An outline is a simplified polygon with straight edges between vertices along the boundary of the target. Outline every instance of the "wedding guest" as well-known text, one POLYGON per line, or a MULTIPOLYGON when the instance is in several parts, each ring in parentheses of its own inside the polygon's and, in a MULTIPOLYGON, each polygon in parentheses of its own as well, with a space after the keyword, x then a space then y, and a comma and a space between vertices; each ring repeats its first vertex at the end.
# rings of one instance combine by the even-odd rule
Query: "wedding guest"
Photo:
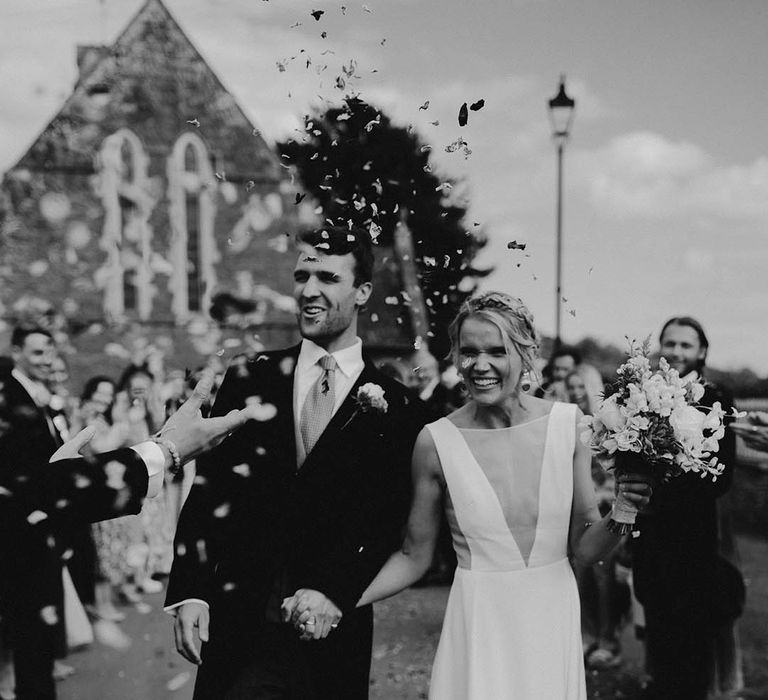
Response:
MULTIPOLYGON (((60 445, 64 442, 66 426, 62 411, 63 407, 48 388, 56 352, 54 341, 49 331, 40 327, 15 327, 11 337, 11 354, 14 366, 0 380, 0 483, 14 483, 18 492, 34 495, 40 470, 60 445)), ((4 558, 0 577, 12 592, 7 596, 6 639, 14 654, 17 694, 33 696, 43 686, 52 685, 54 656, 63 657, 66 653, 65 631, 60 619, 49 618, 49 625, 40 619, 39 610, 63 605, 63 546, 50 547, 45 536, 38 530, 31 531, 24 523, 10 522, 8 535, 14 537, 23 556, 16 555, 4 558)))
MULTIPOLYGON (((581 604, 582 638, 587 666, 593 669, 603 670, 617 666, 621 663, 620 626, 623 610, 621 604, 623 590, 616 577, 616 567, 621 548, 621 544, 597 563, 586 565, 574 560, 573 564, 579 590, 581 604)), ((566 376, 565 381, 571 403, 576 404, 585 416, 594 414, 603 387, 601 378, 596 380, 592 368, 582 364, 566 376)), ((607 473, 593 456, 591 467, 591 473, 601 517, 610 512, 614 500, 615 484, 613 474, 607 473)))
POLYGON ((357 332, 358 312, 372 294, 373 250, 366 230, 330 227, 300 234, 297 241, 298 255, 293 275, 301 344, 289 349, 261 353, 247 364, 247 377, 230 370, 218 392, 213 415, 250 403, 270 418, 228 439, 198 463, 198 477, 181 512, 166 603, 175 618, 176 649, 188 660, 199 665, 194 697, 198 700, 232 697, 276 697, 300 700, 362 700, 368 697, 372 636, 372 607, 355 608, 361 594, 398 543, 408 508, 410 456, 416 434, 424 423, 418 402, 403 385, 380 372, 366 358, 357 332), (281 620, 281 601, 294 594, 308 614, 301 636, 281 620), (194 629, 204 645, 198 653, 194 629))
MULTIPOLYGON (((125 552, 129 542, 129 518, 116 518, 95 523, 91 526, 95 550, 95 569, 94 603, 88 610, 95 619, 110 622, 122 621, 126 616, 115 607, 115 592, 127 582, 129 571, 126 565, 125 552)), ((112 425, 111 412, 116 392, 115 383, 108 377, 100 375, 90 378, 85 384, 77 417, 78 428, 92 427, 93 436, 86 449, 86 454, 98 454, 116 449, 127 444, 128 435, 121 425, 112 425)))
MULTIPOLYGON (((162 583, 153 577, 158 573, 167 573, 172 553, 172 527, 168 510, 162 493, 158 498, 148 499, 145 503, 139 518, 131 518, 124 524, 128 538, 125 559, 133 574, 120 588, 120 595, 131 604, 142 601, 141 593, 159 593, 162 589, 162 583)), ((165 408, 161 396, 161 388, 154 375, 146 365, 129 365, 120 378, 112 416, 114 424, 121 426, 125 436, 123 446, 139 442, 155 432, 165 419, 165 408)))
MULTIPOLYGON (((48 457, 39 457, 39 462, 27 464, 26 478, 20 480, 17 473, 7 468, 7 460, 0 461, 0 559, 3 563, 0 578, 0 612, 5 630, 13 633, 17 700, 55 700, 56 694, 52 676, 55 641, 53 630, 60 615, 60 600, 54 595, 46 595, 45 560, 37 556, 37 544, 55 542, 56 532, 65 524, 89 522, 138 511, 143 497, 156 495, 162 484, 164 471, 187 462, 211 447, 257 414, 250 408, 213 419, 199 418, 199 407, 207 397, 213 378, 209 373, 199 384, 193 397, 165 423, 156 442, 148 442, 85 459, 77 456, 94 434, 93 428, 86 428, 57 450, 50 459, 56 464, 48 464, 48 457), (123 466, 122 474, 115 471, 115 466, 123 466)), ((61 582, 59 563, 58 578, 53 580, 61 582)))
MULTIPOLYGON (((717 456, 726 469, 715 481, 700 478, 696 473, 685 473, 655 488, 649 509, 637 519, 638 536, 632 540, 633 578, 637 597, 644 607, 647 665, 653 680, 647 691, 648 698, 685 698, 691 700, 705 700, 713 670, 713 650, 716 638, 723 628, 733 629, 735 595, 721 590, 724 581, 720 574, 733 574, 732 566, 718 554, 718 515, 717 500, 727 492, 732 482, 735 459, 734 434, 727 428, 717 456)), ((663 325, 659 338, 661 354, 682 377, 704 377, 709 342, 701 323, 690 317, 673 317, 663 325)), ((700 405, 708 407, 719 401, 723 409, 730 410, 732 403, 729 393, 707 381, 700 405)))
MULTIPOLYGON (((565 377, 582 362, 581 354, 576 348, 566 345, 561 345, 555 349, 543 371, 544 383, 535 391, 537 397, 558 401, 568 402, 567 390, 565 386, 565 377)), ((532 367, 531 372, 536 370, 532 367)))
MULTIPOLYGON (((403 548, 392 556, 359 600, 362 606, 391 595, 416 582, 430 564, 438 533, 441 507, 445 504, 458 560, 433 669, 429 694, 435 700, 487 700, 491 698, 523 698, 527 700, 565 700, 586 698, 584 666, 581 653, 578 592, 568 558, 569 552, 587 564, 603 558, 620 540, 607 527, 609 516, 599 517, 590 471, 591 455, 576 437, 581 412, 576 406, 552 402, 525 394, 521 387, 524 371, 533 370, 538 342, 532 316, 521 300, 499 292, 487 292, 464 302, 450 329, 453 356, 471 397, 467 405, 428 426, 420 432, 413 454, 413 499, 403 548)), ((649 485, 621 476, 618 496, 642 507, 648 502, 649 485)), ((307 617, 295 599, 285 605, 295 624, 303 624, 307 617)))

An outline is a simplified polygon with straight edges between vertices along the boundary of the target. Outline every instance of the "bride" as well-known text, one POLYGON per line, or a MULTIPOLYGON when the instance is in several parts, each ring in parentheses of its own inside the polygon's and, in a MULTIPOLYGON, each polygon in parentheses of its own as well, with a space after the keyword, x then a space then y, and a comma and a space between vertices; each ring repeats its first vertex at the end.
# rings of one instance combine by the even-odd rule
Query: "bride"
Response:
MULTIPOLYGON (((414 491, 406 536, 401 550, 393 554, 360 599, 361 606, 393 595, 422 578, 431 561, 439 529, 441 506, 446 510, 458 562, 432 672, 429 697, 435 700, 580 700, 586 697, 577 587, 568 559, 569 553, 585 563, 597 562, 616 546, 620 539, 606 527, 611 514, 599 517, 590 470, 591 454, 576 437, 581 412, 576 406, 532 397, 521 390, 524 373, 533 372, 538 341, 531 314, 520 300, 499 292, 487 292, 465 302, 451 326, 452 353, 471 400, 459 410, 425 427, 416 441, 412 463, 414 491)), ((636 477, 625 477, 617 482, 618 497, 645 508, 652 489, 636 477)), ((293 619, 297 625, 303 622, 301 613, 293 619)))

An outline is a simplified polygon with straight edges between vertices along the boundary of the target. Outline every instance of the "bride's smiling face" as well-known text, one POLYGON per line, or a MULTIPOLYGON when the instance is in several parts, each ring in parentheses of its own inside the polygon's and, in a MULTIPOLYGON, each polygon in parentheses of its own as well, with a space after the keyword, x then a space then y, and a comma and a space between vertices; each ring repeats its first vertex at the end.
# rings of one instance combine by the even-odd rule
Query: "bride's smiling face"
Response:
POLYGON ((509 352, 505 346, 501 331, 494 323, 477 316, 470 316, 462 323, 459 335, 459 349, 458 356, 460 373, 472 398, 480 405, 495 405, 515 394, 523 368, 522 359, 512 343, 508 343, 509 352))

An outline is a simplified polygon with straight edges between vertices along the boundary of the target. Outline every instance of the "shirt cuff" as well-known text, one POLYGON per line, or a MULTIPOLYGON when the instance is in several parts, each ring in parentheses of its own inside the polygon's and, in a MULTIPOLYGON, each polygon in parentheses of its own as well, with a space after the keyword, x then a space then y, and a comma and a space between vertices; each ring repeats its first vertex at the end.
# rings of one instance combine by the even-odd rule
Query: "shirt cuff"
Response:
POLYGON ((194 598, 190 598, 168 606, 166 606, 162 609, 167 613, 175 617, 177 614, 177 608, 187 603, 195 602, 204 605, 208 610, 210 606, 208 603, 200 599, 194 598))
POLYGON ((147 468, 148 478, 147 497, 152 498, 158 495, 162 488, 164 480, 165 464, 165 456, 162 450, 158 444, 152 441, 146 441, 131 447, 140 457, 144 462, 147 468))

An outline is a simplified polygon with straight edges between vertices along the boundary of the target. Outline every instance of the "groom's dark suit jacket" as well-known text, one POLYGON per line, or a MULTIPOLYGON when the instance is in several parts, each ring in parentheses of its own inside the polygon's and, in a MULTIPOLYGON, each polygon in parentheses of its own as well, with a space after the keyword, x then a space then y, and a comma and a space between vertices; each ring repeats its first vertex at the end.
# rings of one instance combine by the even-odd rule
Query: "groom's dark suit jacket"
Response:
MULTIPOLYGON (((245 372, 229 371, 217 395, 212 414, 219 415, 243 406, 250 397, 277 408, 273 419, 250 422, 198 461, 198 476, 180 517, 166 605, 196 597, 211 604, 210 648, 220 644, 257 647, 277 616, 280 599, 304 587, 322 592, 343 611, 343 620, 327 640, 302 642, 310 667, 317 661, 317 683, 323 685, 320 697, 367 698, 372 626, 370 608, 355 609, 357 600, 391 553, 400 546, 410 498, 410 460, 415 438, 425 422, 423 404, 410 396, 404 386, 379 372, 366 360, 363 371, 301 467, 297 469, 293 400, 294 369, 300 347, 265 354, 249 362, 245 372), (382 386, 389 406, 385 413, 356 411, 356 389, 367 382, 382 386)), ((215 670, 207 660, 204 646, 201 673, 220 675, 222 685, 238 672, 234 666, 215 670)))

